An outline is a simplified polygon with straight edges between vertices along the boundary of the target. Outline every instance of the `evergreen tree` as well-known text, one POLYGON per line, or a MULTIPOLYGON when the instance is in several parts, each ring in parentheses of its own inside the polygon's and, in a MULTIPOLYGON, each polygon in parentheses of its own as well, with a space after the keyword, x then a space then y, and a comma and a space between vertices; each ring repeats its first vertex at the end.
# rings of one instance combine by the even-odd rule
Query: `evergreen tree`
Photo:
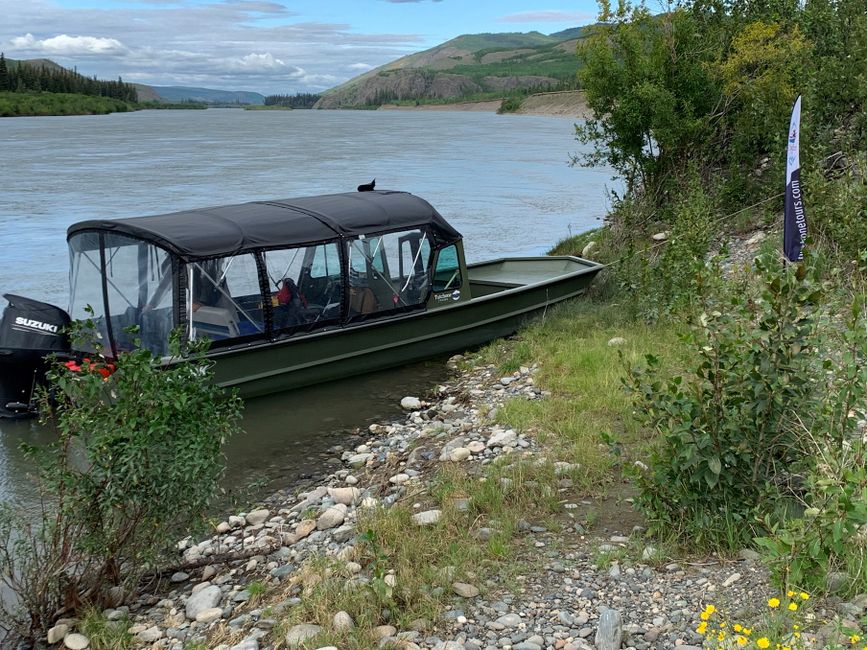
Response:
POLYGON ((11 85, 9 75, 5 58, 4 53, 0 52, 0 92, 6 91, 10 91, 11 85))

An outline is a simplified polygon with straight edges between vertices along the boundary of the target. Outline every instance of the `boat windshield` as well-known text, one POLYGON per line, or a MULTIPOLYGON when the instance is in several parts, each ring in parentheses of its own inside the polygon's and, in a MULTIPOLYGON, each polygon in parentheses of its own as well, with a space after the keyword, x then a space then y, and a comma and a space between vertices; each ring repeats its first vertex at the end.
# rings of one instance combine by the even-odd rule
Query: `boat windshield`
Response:
POLYGON ((143 347, 160 356, 167 355, 168 337, 173 325, 174 284, 172 280, 172 260, 166 251, 152 244, 126 236, 107 233, 85 232, 70 238, 70 314, 73 319, 82 320, 92 317, 87 311, 91 308, 96 329, 95 333, 106 353, 116 356, 118 352, 133 349, 138 339, 143 347))

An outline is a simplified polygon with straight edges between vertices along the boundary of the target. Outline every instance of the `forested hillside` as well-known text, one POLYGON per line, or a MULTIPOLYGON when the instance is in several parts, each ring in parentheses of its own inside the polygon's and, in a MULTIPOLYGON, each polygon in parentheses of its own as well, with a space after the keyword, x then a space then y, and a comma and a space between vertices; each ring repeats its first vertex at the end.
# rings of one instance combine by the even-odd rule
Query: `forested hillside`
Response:
POLYGON ((428 50, 405 57, 359 76, 325 93, 316 108, 373 107, 388 103, 409 103, 451 102, 497 98, 547 90, 575 89, 578 63, 575 57, 575 46, 584 29, 578 28, 547 36, 538 32, 463 35, 428 50))

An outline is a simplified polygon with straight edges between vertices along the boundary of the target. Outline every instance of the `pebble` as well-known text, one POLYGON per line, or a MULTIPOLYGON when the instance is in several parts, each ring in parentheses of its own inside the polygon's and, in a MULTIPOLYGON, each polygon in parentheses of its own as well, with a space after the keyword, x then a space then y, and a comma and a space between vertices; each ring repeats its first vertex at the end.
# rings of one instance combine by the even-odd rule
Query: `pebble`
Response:
POLYGON ((79 633, 72 633, 66 635, 63 640, 64 642, 64 646, 70 650, 83 650, 89 646, 90 642, 89 638, 79 633))
POLYGON ((298 647, 309 639, 314 637, 321 633, 322 628, 317 625, 304 623, 296 625, 289 629, 285 636, 285 642, 288 648, 293 648, 298 647))
POLYGON ((480 590, 478 588, 471 584, 459 582, 455 582, 452 586, 455 593, 464 598, 474 598, 480 594, 480 590))
POLYGON ((427 526, 435 524, 438 522, 441 516, 441 510, 427 510, 413 515, 413 521, 420 526, 427 526))

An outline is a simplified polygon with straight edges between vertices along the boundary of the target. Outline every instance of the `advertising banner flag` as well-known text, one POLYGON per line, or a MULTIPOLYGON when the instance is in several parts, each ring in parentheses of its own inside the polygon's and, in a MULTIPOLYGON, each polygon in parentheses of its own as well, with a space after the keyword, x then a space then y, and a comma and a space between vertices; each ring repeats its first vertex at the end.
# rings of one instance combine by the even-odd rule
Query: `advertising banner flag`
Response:
POLYGON ((799 158, 801 98, 799 95, 793 107, 788 135, 785 199, 784 226, 784 252, 789 261, 794 262, 803 260, 803 248, 807 235, 807 228, 802 189, 800 179, 800 163, 799 158))

